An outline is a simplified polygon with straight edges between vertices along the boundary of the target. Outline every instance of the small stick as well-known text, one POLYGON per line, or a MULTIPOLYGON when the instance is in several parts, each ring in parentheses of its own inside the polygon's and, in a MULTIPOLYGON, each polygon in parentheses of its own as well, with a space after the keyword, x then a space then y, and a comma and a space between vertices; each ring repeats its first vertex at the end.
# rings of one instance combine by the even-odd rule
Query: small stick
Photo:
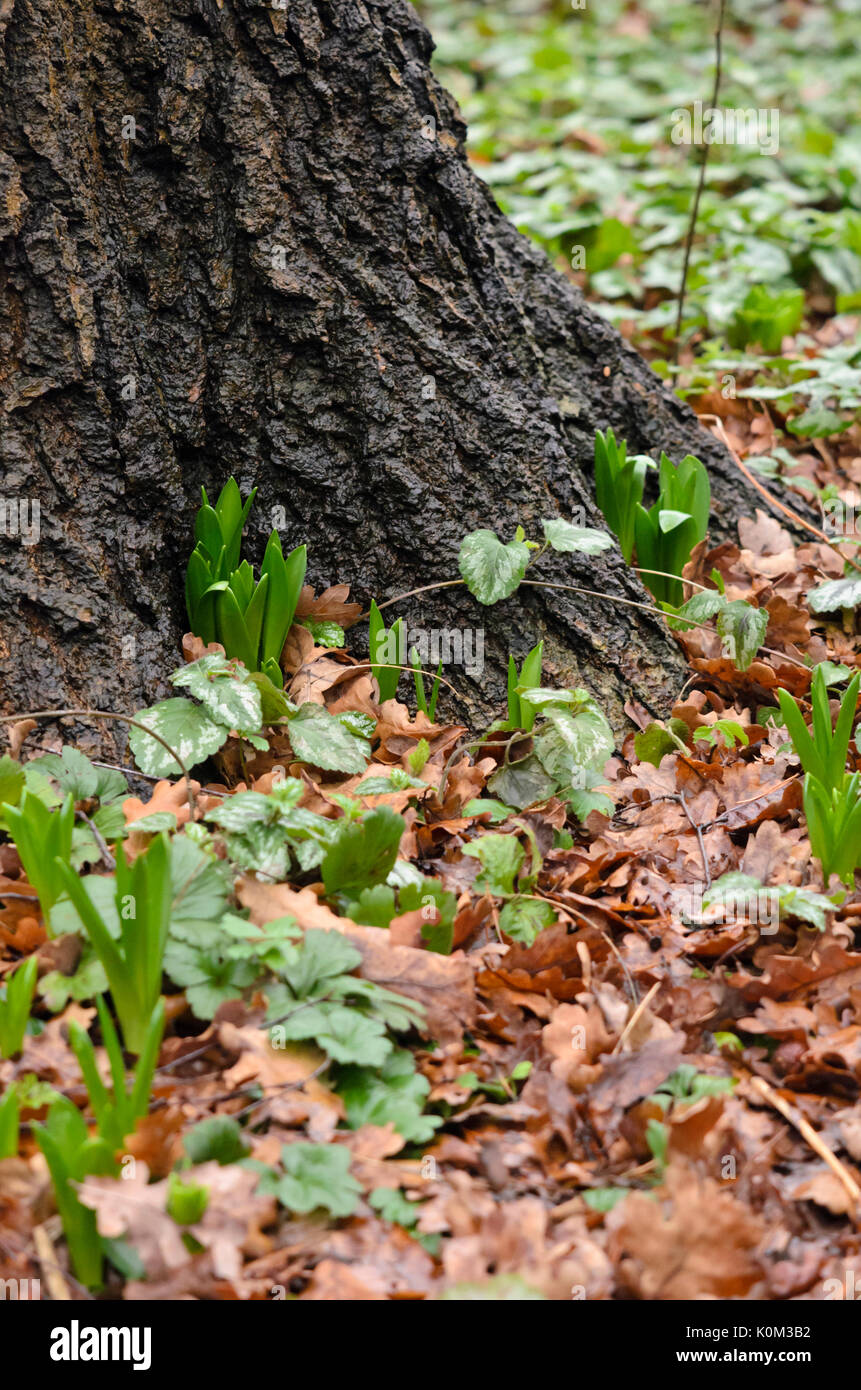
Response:
POLYGON ((770 1105, 794 1126, 810 1146, 834 1173, 846 1190, 856 1207, 861 1203, 861 1188, 847 1167, 836 1156, 806 1119, 791 1106, 761 1077, 748 1073, 746 1077, 770 1105))
POLYGON ((33 1228, 33 1239, 40 1266, 46 1279, 50 1296, 52 1301, 72 1301, 71 1293, 62 1271, 57 1263, 55 1249, 44 1223, 33 1228))
POLYGON ((663 980, 658 980, 639 1003, 630 1017, 612 1050, 610 1056, 618 1054, 628 1036, 661 986, 663 980))

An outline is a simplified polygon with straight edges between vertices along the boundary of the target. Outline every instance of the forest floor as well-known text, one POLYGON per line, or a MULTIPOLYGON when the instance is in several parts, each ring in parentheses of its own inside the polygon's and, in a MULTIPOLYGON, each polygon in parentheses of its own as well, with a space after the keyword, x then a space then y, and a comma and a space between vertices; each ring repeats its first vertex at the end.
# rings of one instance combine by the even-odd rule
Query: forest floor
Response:
MULTIPOLYGON (((437 40, 439 76, 457 93, 471 127, 472 158, 520 228, 539 239, 765 485, 781 477, 822 509, 822 533, 802 535, 764 500, 733 544, 700 545, 684 571, 691 592, 722 583, 727 598, 768 610, 767 646, 740 672, 713 631, 699 627, 679 634, 690 668, 668 732, 629 704, 633 730, 609 756, 588 807, 557 791, 517 799, 508 764, 536 747, 527 729, 512 748, 509 732, 484 733, 429 717, 403 697, 384 700, 370 668, 334 640, 360 618, 343 585, 318 596, 306 590, 285 652, 286 694, 337 719, 369 748, 360 771, 320 766, 281 730, 257 751, 233 737, 215 755, 218 773, 195 782, 152 774, 142 798, 74 755, 28 764, 28 786, 50 806, 71 794, 78 815, 74 862, 113 882, 106 837, 137 862, 168 834, 183 869, 173 874, 166 1024, 147 1108, 104 1166, 69 1165, 67 1190, 106 1258, 100 1280, 83 1274, 87 1259, 71 1260, 45 1154, 36 1144, 57 1095, 73 1102, 93 1139, 102 1128, 69 1025, 91 1030, 104 1079, 109 1076, 94 1000, 107 986, 92 948, 64 903, 47 914, 11 840, 0 845, 0 969, 7 982, 31 955, 39 960, 38 1000, 21 1047, 0 1061, 0 1086, 18 1105, 13 1119, 0 1108, 0 1278, 40 1278, 52 1297, 363 1300, 444 1299, 851 1299, 861 1278, 861 888, 825 882, 802 809, 802 768, 779 718, 777 689, 809 711, 811 673, 825 671, 834 708, 861 660, 853 607, 836 621, 812 613, 805 596, 855 554, 854 508, 861 503, 861 213, 857 200, 858 148, 847 123, 853 81, 851 14, 803 3, 761 5, 755 19, 728 28, 724 101, 780 107, 780 154, 720 149, 708 172, 684 318, 685 344, 677 371, 663 333, 671 324, 695 176, 690 147, 673 146, 666 113, 698 93, 707 101, 712 61, 702 6, 605 0, 599 18, 546 4, 506 17, 485 5, 434 0, 423 8, 437 40), (309 857, 300 847, 328 821, 352 820, 355 832, 309 857), (585 268, 572 268, 574 249, 586 246, 585 268), (766 352, 758 335, 783 325, 766 352)), ((32 726, 13 729, 12 757, 0 764, 0 802, 16 794, 32 726)), ((214 653, 194 637, 185 641, 190 664, 214 653)), ((850 744, 848 770, 861 770, 861 753, 850 744)))

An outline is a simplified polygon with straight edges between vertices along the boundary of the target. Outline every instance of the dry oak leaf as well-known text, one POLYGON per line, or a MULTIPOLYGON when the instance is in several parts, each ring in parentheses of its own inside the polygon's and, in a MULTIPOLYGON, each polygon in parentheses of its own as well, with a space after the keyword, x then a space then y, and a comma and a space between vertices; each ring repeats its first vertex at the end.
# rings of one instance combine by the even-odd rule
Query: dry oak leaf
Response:
POLYGON ((169 1183, 167 1179, 150 1184, 146 1165, 138 1162, 134 1178, 124 1180, 109 1178, 88 1178, 77 1186, 79 1201, 96 1212, 99 1233, 108 1238, 127 1238, 135 1247, 150 1278, 160 1278, 190 1261, 190 1256, 182 1237, 187 1232, 211 1253, 215 1277, 232 1280, 239 1276, 243 1254, 259 1256, 272 1246, 260 1229, 276 1220, 276 1198, 253 1194, 260 1176, 234 1164, 223 1166, 210 1161, 189 1170, 188 1178, 209 1188, 209 1201, 201 1220, 188 1226, 179 1226, 165 1210, 169 1183))
POLYGON ((577 1093, 582 1092, 601 1075, 601 1066, 596 1064, 601 1055, 610 1052, 616 1036, 608 1031, 600 1009, 592 1005, 587 1009, 578 1004, 561 1004, 554 1012, 550 1022, 542 1029, 541 1040, 543 1051, 553 1058, 550 1072, 563 1080, 577 1093))
POLYGON ((302 587, 295 614, 296 621, 300 622, 308 618, 318 622, 329 621, 334 622, 345 628, 352 626, 361 616, 362 609, 360 604, 347 602, 350 590, 348 585, 342 584, 329 587, 316 596, 312 587, 308 584, 302 587))
MULTIPOLYGON (((121 804, 126 824, 133 827, 135 822, 154 813, 163 812, 172 813, 176 818, 178 827, 186 824, 190 817, 186 780, 183 778, 174 783, 166 780, 157 782, 153 789, 151 799, 147 803, 136 797, 126 798, 121 804)), ((220 798, 204 798, 205 806, 198 802, 204 810, 220 803, 220 798)), ((192 779, 191 784, 193 794, 196 800, 201 790, 200 784, 192 779)), ((148 837, 138 836, 137 852, 141 851, 148 842, 148 837)))
POLYGON ((417 1000, 426 1010, 426 1032, 442 1043, 459 1039, 464 1029, 473 1026, 477 1012, 473 966, 460 951, 448 956, 393 943, 387 929, 358 926, 349 919, 338 917, 308 888, 297 891, 284 884, 265 884, 246 877, 237 886, 237 896, 242 905, 250 909, 252 923, 260 926, 285 915, 293 916, 301 927, 340 931, 353 943, 363 958, 359 973, 362 977, 417 1000))
POLYGON ((608 1254, 618 1265, 618 1273, 624 1285, 638 1298, 660 1300, 745 1298, 765 1274, 755 1254, 766 1230, 763 1220, 713 1179, 703 1177, 680 1160, 669 1165, 662 1186, 650 1194, 634 1191, 608 1214, 605 1223, 608 1234, 608 1254))

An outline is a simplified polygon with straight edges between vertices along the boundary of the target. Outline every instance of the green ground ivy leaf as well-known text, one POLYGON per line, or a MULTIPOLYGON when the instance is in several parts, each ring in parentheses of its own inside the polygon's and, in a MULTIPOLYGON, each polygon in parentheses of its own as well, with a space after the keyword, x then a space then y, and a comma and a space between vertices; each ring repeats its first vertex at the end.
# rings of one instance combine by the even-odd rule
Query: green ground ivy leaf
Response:
POLYGON ((388 807, 380 807, 366 814, 360 822, 344 823, 336 839, 329 847, 322 862, 322 877, 328 895, 343 894, 356 899, 363 889, 384 881, 394 866, 405 825, 404 819, 388 807))
POLYGON ((807 592, 807 600, 812 613, 831 613, 843 609, 855 609, 861 602, 861 577, 858 574, 824 582, 807 592))
POLYGON ((394 888, 386 884, 379 884, 362 890, 357 899, 347 902, 344 906, 344 915, 357 924, 388 928, 397 911, 394 888))
MULTIPOLYGON (((220 749, 229 736, 229 729, 226 725, 214 722, 203 707, 184 697, 174 697, 160 702, 153 706, 137 713, 136 720, 156 732, 179 754, 188 769, 192 769, 220 749)), ((175 778, 181 776, 181 770, 175 760, 161 744, 140 729, 133 727, 129 731, 129 744, 138 767, 145 775, 163 778, 175 778)))
POLYGON ((285 1030, 280 1036, 290 1041, 314 1040, 318 1046, 339 1063, 352 1063, 363 1066, 380 1067, 394 1047, 387 1036, 382 1021, 369 1016, 358 1009, 341 1003, 325 1001, 310 1008, 299 1006, 291 1017, 279 1026, 285 1030))
POLYGON ((557 785, 557 781, 546 772, 537 756, 533 753, 523 759, 501 766, 490 777, 487 784, 489 790, 503 802, 520 809, 543 801, 553 794, 557 785))
POLYGON ((184 1133, 183 1142, 186 1153, 194 1165, 213 1160, 222 1165, 238 1162, 248 1155, 249 1150, 243 1139, 240 1125, 235 1118, 225 1115, 216 1115, 202 1121, 184 1133))
POLYGON ((59 754, 47 754, 32 761, 32 766, 46 772, 56 781, 63 792, 70 792, 76 801, 96 799, 103 803, 125 798, 128 794, 128 786, 125 776, 116 770, 98 768, 81 751, 65 745, 59 754))
POLYGON ((515 892, 515 877, 524 863, 525 853, 523 847, 515 836, 488 832, 464 847, 463 854, 478 859, 482 866, 482 871, 475 880, 477 890, 487 891, 497 896, 506 896, 515 892))
POLYGON ((331 620, 316 621, 306 618, 301 625, 307 628, 311 633, 315 642, 329 649, 335 649, 342 648, 345 644, 345 632, 342 626, 331 620))
POLYGON ((318 705, 308 702, 301 706, 297 714, 291 718, 287 726, 293 751, 297 759, 324 770, 356 774, 363 773, 370 759, 371 749, 367 739, 351 731, 338 719, 318 705))
POLYGON ((457 909, 457 899, 454 893, 444 889, 438 880, 425 877, 420 884, 407 884, 399 892, 399 912, 421 911, 425 919, 422 929, 422 937, 430 950, 442 954, 450 954, 452 949, 454 921, 457 909), (431 910, 435 920, 430 920, 431 910))
POLYGON ((354 1212, 362 1192, 361 1184, 350 1174, 351 1152, 343 1145, 299 1142, 282 1147, 283 1176, 268 1184, 262 1180, 257 1191, 272 1193, 288 1209, 299 1214, 306 1214, 318 1209, 325 1209, 334 1217, 346 1217, 354 1212))
POLYGON ((499 919, 500 930, 509 937, 528 946, 532 945, 541 931, 550 926, 557 920, 556 914, 551 904, 543 900, 518 896, 506 903, 500 912, 499 919))
POLYGON ((259 732, 262 724, 261 695, 255 684, 250 681, 248 671, 239 663, 230 662, 220 654, 204 656, 197 661, 174 672, 169 678, 173 684, 187 688, 192 695, 201 702, 213 720, 237 731, 259 732))
POLYGON ((504 545, 491 530, 481 529, 467 535, 462 542, 459 554, 459 570, 471 593, 483 604, 491 605, 512 594, 518 587, 525 573, 530 556, 530 549, 524 541, 515 539, 504 545))
POLYGON ((442 1118, 423 1114, 423 1108, 431 1086, 427 1078, 416 1072, 413 1054, 405 1049, 395 1049, 379 1070, 351 1066, 339 1068, 335 1088, 345 1102, 348 1125, 355 1130, 366 1124, 381 1126, 391 1123, 406 1142, 425 1143, 433 1138, 434 1132, 442 1123, 442 1118))
POLYGON ((599 529, 577 526, 561 518, 545 519, 542 523, 545 538, 554 551, 566 553, 582 553, 592 556, 610 548, 614 545, 614 540, 607 532, 599 529))
POLYGON ((674 614, 666 616, 669 629, 683 631, 690 630, 690 623, 701 624, 706 623, 726 606, 726 599, 716 590, 704 590, 697 593, 676 609, 674 614))

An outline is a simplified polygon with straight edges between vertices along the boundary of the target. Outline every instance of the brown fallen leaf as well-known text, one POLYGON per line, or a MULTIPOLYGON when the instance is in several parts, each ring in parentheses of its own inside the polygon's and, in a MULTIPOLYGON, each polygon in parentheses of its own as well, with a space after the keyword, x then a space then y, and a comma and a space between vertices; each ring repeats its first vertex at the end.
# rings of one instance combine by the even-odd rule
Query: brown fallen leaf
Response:
POLYGON ((209 1201, 201 1220, 181 1228, 165 1210, 169 1184, 167 1179, 150 1184, 146 1165, 138 1162, 133 1179, 87 1178, 78 1185, 78 1200, 96 1212, 99 1233, 108 1238, 126 1238, 135 1248, 150 1278, 160 1279, 189 1262, 191 1257, 182 1237, 187 1232, 211 1253, 214 1274, 219 1278, 233 1280, 239 1276, 243 1254, 259 1255, 272 1246, 260 1229, 275 1220, 276 1204, 275 1197, 255 1195, 259 1175, 232 1164, 223 1166, 209 1161, 190 1170, 187 1176, 209 1188, 209 1201))
POLYGON ((702 1177, 690 1163, 678 1160, 669 1165, 662 1185, 652 1195, 633 1191, 606 1216, 611 1258, 618 1262, 618 1273, 625 1288, 638 1298, 664 1300, 745 1298, 765 1275, 756 1253, 766 1229, 762 1218, 713 1179, 702 1177))

